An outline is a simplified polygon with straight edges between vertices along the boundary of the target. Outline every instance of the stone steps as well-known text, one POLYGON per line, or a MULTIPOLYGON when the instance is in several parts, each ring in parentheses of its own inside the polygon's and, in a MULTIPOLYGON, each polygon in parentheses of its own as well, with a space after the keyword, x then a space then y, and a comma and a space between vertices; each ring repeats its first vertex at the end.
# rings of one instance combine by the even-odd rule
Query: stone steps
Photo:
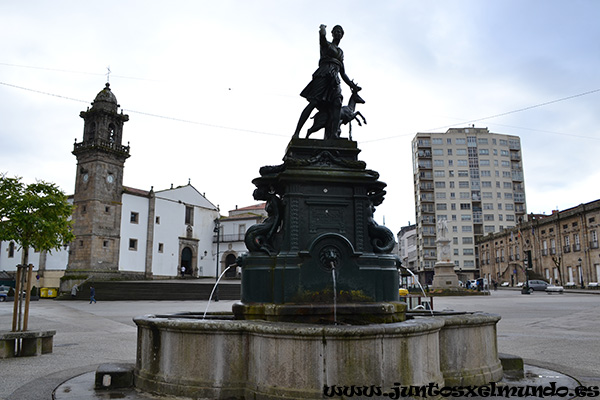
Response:
MULTIPOLYGON (((95 299, 99 301, 122 300, 208 300, 211 292, 214 286, 214 282, 207 281, 199 282, 195 280, 191 280, 187 281, 183 280, 171 280, 169 281, 109 281, 87 282, 83 285, 77 293, 76 300, 85 300, 89 299, 90 293, 90 286, 94 286, 96 293, 95 299)), ((227 282, 219 284, 218 293, 218 298, 222 300, 238 300, 241 296, 241 289, 239 281, 227 282)), ((62 294, 57 298, 61 300, 72 299, 70 292, 62 294)))

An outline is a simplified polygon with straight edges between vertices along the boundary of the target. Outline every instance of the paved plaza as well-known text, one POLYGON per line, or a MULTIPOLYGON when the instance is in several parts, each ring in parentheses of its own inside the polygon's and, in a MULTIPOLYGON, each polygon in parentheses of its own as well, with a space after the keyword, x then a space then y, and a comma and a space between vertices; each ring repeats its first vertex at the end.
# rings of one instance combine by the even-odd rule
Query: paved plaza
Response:
MULTIPOLYGON (((35 357, 0 360, 0 400, 24 400, 49 399, 48 394, 61 383, 79 374, 95 370, 98 365, 104 363, 134 363, 136 353, 136 327, 131 318, 138 315, 184 312, 205 312, 207 301, 115 301, 90 304, 86 301, 58 301, 45 299, 31 303, 29 329, 56 329, 53 353, 35 357)), ((491 296, 467 297, 439 297, 434 300, 435 310, 482 311, 499 314, 502 318, 498 325, 498 344, 500 352, 522 356, 528 364, 550 369, 575 377, 584 385, 600 387, 600 358, 598 354, 600 347, 600 295, 568 293, 560 295, 549 295, 542 292, 523 296, 518 290, 505 290, 492 291, 491 296)), ((10 330, 12 318, 12 303, 0 303, 0 330, 10 330)), ((210 304, 210 311, 230 311, 233 301, 218 301, 210 304)))

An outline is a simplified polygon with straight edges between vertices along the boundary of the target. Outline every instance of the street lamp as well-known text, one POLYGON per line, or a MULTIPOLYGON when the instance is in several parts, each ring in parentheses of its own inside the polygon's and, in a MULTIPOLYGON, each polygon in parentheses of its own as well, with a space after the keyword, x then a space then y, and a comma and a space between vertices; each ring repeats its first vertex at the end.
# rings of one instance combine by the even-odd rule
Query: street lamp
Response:
MULTIPOLYGON (((217 242, 216 253, 216 275, 215 273, 216 282, 218 282, 219 274, 219 256, 220 234, 220 219, 216 218, 214 221, 215 226, 213 231, 216 233, 217 242)), ((218 294, 218 284, 215 290, 214 297, 214 301, 219 301, 218 294)))
POLYGON ((578 260, 578 265, 581 289, 585 289, 584 281, 583 277, 582 264, 582 260, 580 257, 578 260))

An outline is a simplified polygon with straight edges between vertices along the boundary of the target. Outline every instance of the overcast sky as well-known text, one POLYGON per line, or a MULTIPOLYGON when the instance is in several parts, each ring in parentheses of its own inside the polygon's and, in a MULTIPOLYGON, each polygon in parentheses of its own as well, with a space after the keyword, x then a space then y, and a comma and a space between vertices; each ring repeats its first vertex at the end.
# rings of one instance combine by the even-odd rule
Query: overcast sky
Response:
MULTIPOLYGON (((124 184, 135 188, 160 190, 190 182, 225 214, 231 209, 254 204, 252 181, 262 165, 279 165, 306 100, 299 95, 319 63, 318 25, 326 24, 329 40, 331 27, 340 23, 346 32, 341 44, 348 76, 360 85, 366 104, 357 106, 369 122, 365 127, 354 125, 353 134, 363 152, 358 156, 388 184, 386 200, 376 211, 376 220, 396 232, 404 225, 415 220, 410 141, 417 132, 444 132, 451 127, 488 127, 491 132, 521 136, 528 213, 548 213, 598 199, 600 140, 600 2, 593 0, 528 0, 284 1, 276 0, 198 1, 32 1, 0 1, 0 151, 0 172, 21 176, 27 183, 39 179, 57 183, 66 193, 73 194, 77 159, 71 154, 75 140, 82 141, 83 121, 79 116, 104 86, 110 66, 110 87, 130 120, 124 126, 124 144, 129 141, 132 153, 125 165, 124 184)), ((350 94, 344 86, 345 102, 350 94)))

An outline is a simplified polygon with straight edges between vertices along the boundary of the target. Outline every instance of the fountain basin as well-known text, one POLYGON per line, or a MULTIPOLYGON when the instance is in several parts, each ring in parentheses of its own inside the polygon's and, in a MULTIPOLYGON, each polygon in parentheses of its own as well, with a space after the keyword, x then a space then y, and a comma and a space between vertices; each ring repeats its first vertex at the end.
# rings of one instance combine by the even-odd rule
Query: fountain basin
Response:
POLYGON ((476 313, 461 315, 461 324, 456 324, 452 317, 419 317, 396 323, 351 326, 304 324, 253 320, 199 320, 176 315, 159 317, 150 315, 133 319, 138 327, 138 342, 135 375, 135 385, 138 389, 163 395, 182 396, 198 399, 240 399, 247 398, 274 399, 323 399, 324 386, 379 386, 385 392, 398 385, 444 385, 446 375, 451 379, 464 365, 471 380, 478 372, 472 363, 489 363, 479 366, 481 381, 495 374, 498 357, 495 345, 495 325, 498 317, 487 314, 476 313), (469 337, 487 338, 475 341, 455 340, 452 335, 461 335, 463 325, 469 337), (454 364, 448 361, 456 353, 468 353, 470 357, 454 364), (493 335, 493 346, 484 345, 489 335, 493 335), (480 358, 476 355, 489 350, 493 353, 480 358), (448 333, 443 333, 448 322, 448 333))

